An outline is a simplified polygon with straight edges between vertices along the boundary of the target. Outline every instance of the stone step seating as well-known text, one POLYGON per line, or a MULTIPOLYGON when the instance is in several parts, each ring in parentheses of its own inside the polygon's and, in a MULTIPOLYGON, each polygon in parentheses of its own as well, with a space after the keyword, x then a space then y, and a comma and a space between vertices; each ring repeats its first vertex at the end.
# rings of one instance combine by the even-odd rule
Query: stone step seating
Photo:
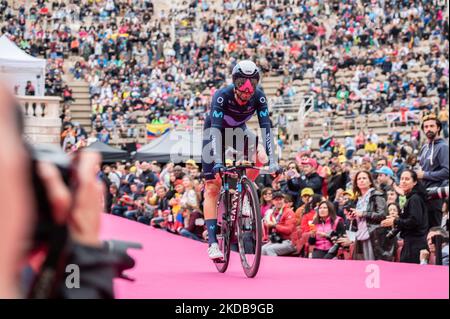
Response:
POLYGON ((87 132, 91 132, 91 102, 88 83, 84 81, 72 81, 67 84, 72 90, 75 101, 71 103, 70 110, 73 122, 78 122, 87 132))

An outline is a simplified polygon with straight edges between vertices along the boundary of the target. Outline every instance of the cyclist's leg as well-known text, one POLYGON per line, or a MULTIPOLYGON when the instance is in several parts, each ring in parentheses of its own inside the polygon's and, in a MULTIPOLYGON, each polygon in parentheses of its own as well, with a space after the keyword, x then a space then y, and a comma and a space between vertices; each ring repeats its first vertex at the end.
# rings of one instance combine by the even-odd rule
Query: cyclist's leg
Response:
POLYGON ((205 186, 204 203, 204 211, 205 221, 208 233, 208 244, 217 243, 216 231, 217 223, 217 203, 219 196, 221 187, 221 183, 220 178, 210 180, 206 180, 205 186))
MULTIPOLYGON (((208 160, 202 155, 202 169, 205 180, 204 209, 205 223, 207 228, 208 236, 208 242, 210 246, 213 243, 217 243, 216 231, 217 223, 217 203, 220 192, 221 186, 221 182, 220 178, 216 178, 213 173, 214 162, 208 160)), ((208 150, 211 145, 211 136, 207 133, 211 127, 211 122, 209 116, 205 120, 204 130, 205 134, 205 138, 203 141, 203 146, 202 151, 204 155, 208 150)))

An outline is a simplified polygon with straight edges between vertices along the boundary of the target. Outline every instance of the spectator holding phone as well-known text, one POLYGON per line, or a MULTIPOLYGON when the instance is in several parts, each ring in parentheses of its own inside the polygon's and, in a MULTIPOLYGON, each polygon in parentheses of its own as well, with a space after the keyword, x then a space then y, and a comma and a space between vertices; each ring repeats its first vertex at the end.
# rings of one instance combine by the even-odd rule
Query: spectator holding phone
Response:
POLYGON ((302 189, 307 188, 311 188, 315 194, 322 194, 322 189, 323 179, 318 175, 316 171, 318 167, 317 161, 312 158, 306 158, 301 161, 302 167, 302 175, 301 175, 294 171, 294 173, 291 177, 288 170, 287 177, 287 184, 288 190, 294 193, 297 199, 295 203, 295 207, 299 207, 299 200, 298 195, 302 189))
POLYGON ((296 163, 292 161, 288 163, 286 172, 274 180, 276 181, 280 180, 281 184, 282 191, 287 194, 292 196, 294 200, 294 204, 297 208, 300 204, 300 199, 298 195, 299 194, 297 190, 290 184, 289 183, 290 180, 301 177, 300 176, 300 170, 296 163))

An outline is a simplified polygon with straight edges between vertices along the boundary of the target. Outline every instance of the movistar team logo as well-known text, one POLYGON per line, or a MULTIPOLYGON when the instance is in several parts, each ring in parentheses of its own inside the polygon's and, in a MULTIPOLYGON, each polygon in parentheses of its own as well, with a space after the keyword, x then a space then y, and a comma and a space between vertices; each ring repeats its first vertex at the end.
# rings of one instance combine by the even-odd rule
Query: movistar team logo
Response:
POLYGON ((214 111, 213 113, 213 117, 216 118, 223 118, 224 116, 223 112, 214 111))
POLYGON ((259 114, 260 116, 261 117, 265 117, 269 115, 269 112, 267 108, 266 110, 262 111, 261 110, 259 114))

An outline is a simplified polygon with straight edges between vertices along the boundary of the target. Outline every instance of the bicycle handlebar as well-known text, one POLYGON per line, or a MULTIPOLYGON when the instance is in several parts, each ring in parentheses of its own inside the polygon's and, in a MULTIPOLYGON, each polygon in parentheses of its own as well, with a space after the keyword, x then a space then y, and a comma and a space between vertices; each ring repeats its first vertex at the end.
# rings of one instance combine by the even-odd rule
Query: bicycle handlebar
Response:
POLYGON ((261 175, 266 175, 270 174, 270 175, 274 174, 277 176, 282 174, 285 170, 283 169, 282 168, 280 172, 276 172, 272 173, 267 170, 264 169, 264 168, 251 165, 240 165, 236 166, 226 167, 224 171, 219 174, 222 175, 230 175, 236 172, 237 171, 249 169, 259 170, 261 175))

